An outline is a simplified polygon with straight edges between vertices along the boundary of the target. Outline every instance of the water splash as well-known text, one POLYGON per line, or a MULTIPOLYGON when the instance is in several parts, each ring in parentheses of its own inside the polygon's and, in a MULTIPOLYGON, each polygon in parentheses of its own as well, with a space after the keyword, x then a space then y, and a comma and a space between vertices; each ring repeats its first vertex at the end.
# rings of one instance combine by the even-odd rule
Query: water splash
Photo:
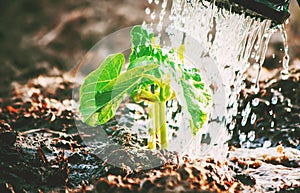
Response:
MULTIPOLYGON (((213 156, 226 154, 226 142, 229 137, 227 132, 226 125, 230 125, 230 128, 234 128, 234 123, 233 116, 237 115, 239 92, 245 88, 244 78, 244 74, 248 68, 252 65, 256 66, 257 74, 253 79, 254 85, 252 89, 255 93, 259 92, 259 79, 267 51, 268 45, 271 37, 277 29, 271 27, 271 21, 250 18, 243 14, 237 14, 230 11, 221 9, 212 3, 205 1, 191 0, 187 1, 181 0, 173 0, 168 22, 164 20, 166 6, 162 6, 163 14, 162 19, 159 20, 158 26, 168 25, 166 30, 174 47, 179 48, 183 43, 187 48, 191 43, 187 37, 190 36, 192 40, 196 40, 200 45, 204 47, 204 50, 195 52, 197 56, 192 61, 199 61, 195 65, 199 67, 200 72, 207 73, 203 66, 204 58, 211 57, 217 65, 217 69, 220 73, 219 81, 222 82, 221 88, 215 88, 216 83, 209 80, 211 89, 223 89, 225 93, 223 99, 225 113, 222 115, 210 115, 209 125, 219 122, 214 130, 210 130, 203 128, 201 134, 197 136, 187 149, 186 153, 197 157, 202 155, 201 151, 198 146, 202 146, 203 136, 210 136, 209 145, 216 148, 213 156)), ((282 32, 282 36, 285 42, 285 55, 282 74, 285 75, 288 70, 288 64, 289 60, 286 33, 282 25, 278 27, 282 32)), ((254 123, 257 116, 248 117, 251 113, 250 103, 248 108, 245 109, 243 119, 245 123, 249 120, 254 123)), ((254 99, 251 104, 256 107, 260 101, 254 99)), ((159 26, 158 30, 159 32, 163 29, 159 26)), ((167 3, 167 1, 163 0, 162 4, 167 3)), ((209 62, 205 65, 212 65, 209 62)))
MULTIPOLYGON (((262 21, 254 19, 225 10, 220 11, 219 8, 208 2, 191 1, 188 3, 184 1, 177 0, 173 2, 170 18, 171 22, 170 27, 180 30, 196 39, 200 44, 205 46, 208 55, 214 59, 218 66, 221 76, 220 78, 223 82, 225 93, 224 99, 226 108, 224 125, 230 124, 238 106, 237 99, 241 90, 246 86, 243 83, 244 77, 244 73, 252 63, 258 63, 258 74, 256 80, 256 88, 258 88, 258 81, 260 73, 265 57, 269 41, 274 31, 271 27, 271 21, 267 20, 262 21)), ((212 139, 212 145, 222 146, 228 138, 225 126, 216 132, 210 131, 212 139)), ((248 120, 249 112, 245 112, 244 120, 248 120)), ((174 44, 180 44, 183 40, 178 40, 174 44)), ((220 116, 219 120, 224 120, 220 116)), ((245 111, 251 111, 250 108, 245 111)), ((206 56, 203 55, 198 58, 206 56)))

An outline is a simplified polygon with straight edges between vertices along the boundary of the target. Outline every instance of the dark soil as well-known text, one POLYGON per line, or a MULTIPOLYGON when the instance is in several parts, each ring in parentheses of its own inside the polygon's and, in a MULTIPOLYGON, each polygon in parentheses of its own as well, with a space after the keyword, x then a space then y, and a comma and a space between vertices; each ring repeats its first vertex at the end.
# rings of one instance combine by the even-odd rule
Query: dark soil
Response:
MULTIPOLYGON (((90 131, 78 133, 77 127, 86 127, 82 122, 75 124, 76 112, 72 107, 72 100, 70 94, 74 86, 70 78, 66 76, 47 77, 41 76, 28 82, 24 85, 16 85, 10 99, 2 101, 0 111, 0 165, 1 169, 0 180, 0 192, 63 192, 67 190, 71 192, 223 192, 241 192, 245 191, 256 192, 271 192, 298 191, 300 184, 300 154, 298 150, 278 146, 274 149, 259 149, 251 151, 244 149, 231 147, 229 155, 229 161, 219 161, 212 158, 193 160, 189 159, 188 156, 180 158, 174 153, 164 151, 158 154, 148 151, 141 151, 137 153, 132 147, 139 147, 145 145, 145 141, 139 138, 124 125, 117 125, 113 120, 104 127, 95 129, 96 135, 102 135, 99 131, 104 128, 106 140, 114 141, 124 148, 120 150, 113 146, 98 148, 98 152, 104 151, 111 153, 104 153, 107 157, 94 154, 82 139, 89 137, 90 131), (116 167, 109 164, 109 159, 120 159, 122 166, 116 167), (142 169, 155 160, 160 165, 153 169, 142 169), (133 170, 139 162, 145 164, 137 170, 133 170), (277 176, 269 172, 276 171, 277 176), (294 172, 290 175, 290 170, 294 172)), ((101 136, 97 144, 103 143, 101 136)))
POLYGON ((260 92, 255 95, 250 88, 250 84, 248 81, 248 89, 244 90, 239 102, 239 112, 234 121, 238 124, 230 131, 234 135, 230 141, 230 144, 238 146, 257 148, 255 147, 275 147, 281 144, 286 147, 290 147, 300 149, 300 126, 299 122, 300 118, 300 70, 295 69, 291 72, 291 76, 287 80, 273 79, 269 81, 263 82, 260 84, 261 88, 260 92), (248 104, 250 106, 249 115, 243 115, 247 108, 248 104), (244 119, 248 120, 243 123, 244 119), (244 135, 243 139, 240 135, 244 135))

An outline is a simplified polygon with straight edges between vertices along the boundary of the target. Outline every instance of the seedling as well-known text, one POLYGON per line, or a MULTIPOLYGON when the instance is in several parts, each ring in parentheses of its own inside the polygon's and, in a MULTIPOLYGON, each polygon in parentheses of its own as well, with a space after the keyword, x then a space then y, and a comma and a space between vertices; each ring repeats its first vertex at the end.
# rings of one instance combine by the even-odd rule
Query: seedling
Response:
POLYGON ((171 79, 177 79, 186 100, 186 107, 192 118, 190 125, 193 133, 195 136, 205 122, 207 115, 206 109, 212 98, 205 88, 200 75, 197 69, 193 68, 188 69, 182 64, 184 60, 183 57, 182 48, 178 49, 179 55, 174 48, 166 53, 162 48, 154 43, 154 34, 147 31, 140 26, 136 26, 131 30, 132 44, 132 52, 129 58, 129 64, 126 70, 122 72, 125 62, 125 57, 121 52, 107 57, 103 63, 86 77, 80 91, 80 111, 83 117, 83 121, 89 125, 94 126, 104 124, 112 118, 113 118, 116 112, 124 98, 129 95, 134 102, 139 103, 143 102, 148 104, 148 114, 153 123, 149 128, 149 136, 148 145, 149 149, 155 149, 157 140, 163 150, 168 148, 168 137, 166 121, 166 102, 176 98, 176 90, 171 88, 171 79), (180 75, 178 78, 178 71, 180 75))

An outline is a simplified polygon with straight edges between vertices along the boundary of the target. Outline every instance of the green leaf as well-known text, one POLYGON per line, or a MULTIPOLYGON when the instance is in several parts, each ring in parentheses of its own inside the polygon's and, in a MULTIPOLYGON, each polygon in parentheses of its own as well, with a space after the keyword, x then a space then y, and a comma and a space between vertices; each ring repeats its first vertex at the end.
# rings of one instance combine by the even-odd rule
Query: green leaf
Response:
POLYGON ((91 126, 96 126, 98 123, 98 113, 99 109, 96 105, 95 97, 97 92, 107 86, 110 82, 116 80, 117 76, 118 77, 125 62, 125 59, 123 54, 118 53, 110 56, 106 58, 104 62, 94 71, 89 74, 85 79, 83 84, 80 90, 80 105, 79 109, 83 117, 84 122, 91 126))
POLYGON ((191 127, 193 135, 196 135, 205 122, 206 120, 207 114, 204 110, 203 112, 203 107, 206 105, 202 103, 202 98, 201 93, 199 96, 199 89, 197 89, 194 87, 192 85, 188 80, 181 80, 181 85, 183 89, 184 93, 184 96, 186 100, 188 112, 190 113, 192 118, 191 123, 191 127))
POLYGON ((207 117, 207 114, 206 109, 209 104, 211 100, 211 97, 204 86, 204 84, 200 75, 200 74, 196 68, 191 68, 193 69, 182 69, 184 78, 181 82, 182 87, 184 92, 184 96, 186 100, 188 110, 192 117, 191 126, 193 134, 194 135, 196 135, 205 122, 207 117))
MULTIPOLYGON (((155 58, 151 56, 145 56, 138 58, 133 61, 131 61, 129 65, 127 70, 129 70, 136 67, 141 66, 147 66, 147 65, 155 63, 160 65, 160 62, 155 58)), ((160 70, 157 68, 154 69, 154 70, 147 72, 147 73, 152 75, 156 77, 156 78, 160 78, 161 76, 160 70)), ((151 84, 150 81, 149 84, 151 84)))
POLYGON ((183 69, 184 79, 190 81, 190 86, 194 88, 192 89, 197 93, 199 102, 205 106, 207 106, 211 100, 211 96, 210 95, 207 91, 200 75, 200 74, 196 68, 191 68, 193 69, 183 69))
POLYGON ((131 30, 132 42, 132 52, 129 59, 130 61, 127 71, 121 74, 121 70, 125 62, 123 54, 117 54, 110 56, 94 71, 87 76, 81 88, 80 97, 80 111, 83 116, 83 121, 92 126, 105 123, 112 118, 126 95, 129 94, 134 98, 137 94, 136 100, 165 101, 174 95, 168 81, 162 79, 162 75, 169 72, 160 71, 159 67, 163 65, 170 69, 170 76, 176 77, 176 71, 181 71, 183 76, 181 78, 180 83, 183 90, 187 105, 187 108, 192 117, 191 126, 194 136, 204 124, 207 115, 206 108, 209 104, 211 97, 205 88, 200 75, 196 68, 186 70, 182 64, 176 64, 176 60, 174 48, 164 55, 161 47, 151 44, 154 38, 154 34, 147 31, 140 26, 136 26, 131 30))
POLYGON ((131 61, 129 65, 127 70, 129 70, 136 67, 141 66, 147 66, 149 64, 158 63, 158 61, 154 58, 151 56, 143 56, 139 58, 134 59, 136 60, 131 61))
POLYGON ((132 92, 135 87, 137 87, 148 72, 153 70, 159 66, 158 64, 150 64, 146 66, 138 66, 127 71, 119 75, 117 79, 115 79, 108 84, 96 93, 95 97, 96 101, 96 109, 98 114, 99 124, 103 124, 110 120, 114 115, 120 104, 126 95, 132 92))
POLYGON ((136 26, 131 30, 132 44, 132 52, 130 56, 130 62, 134 61, 135 60, 140 57, 147 56, 151 56, 152 51, 153 53, 152 40, 154 34, 152 33, 149 34, 142 26, 136 26))
POLYGON ((151 45, 152 37, 153 39, 154 35, 153 33, 148 33, 146 29, 145 29, 141 26, 134 26, 131 31, 132 41, 133 46, 147 45, 147 44, 151 45))
MULTIPOLYGON (((201 129, 207 118, 207 108, 210 103, 211 99, 211 95, 208 92, 204 86, 204 82, 202 82, 202 79, 198 69, 194 68, 190 69, 186 69, 182 64, 178 64, 179 69, 182 73, 182 77, 180 81, 180 85, 182 88, 184 97, 186 101, 187 107, 186 107, 192 118, 190 122, 193 135, 196 135, 200 129, 201 129)), ((177 68, 174 68, 171 64, 170 66, 170 72, 175 70, 177 68)), ((174 73, 170 73, 170 75, 174 77, 174 73)))
POLYGON ((152 57, 157 59, 159 62, 163 62, 167 59, 167 55, 163 55, 162 49, 159 47, 155 47, 152 43, 152 42, 154 38, 154 34, 149 32, 141 26, 136 26, 131 30, 132 44, 132 52, 130 56, 130 63, 138 58, 145 56, 152 56, 152 57))

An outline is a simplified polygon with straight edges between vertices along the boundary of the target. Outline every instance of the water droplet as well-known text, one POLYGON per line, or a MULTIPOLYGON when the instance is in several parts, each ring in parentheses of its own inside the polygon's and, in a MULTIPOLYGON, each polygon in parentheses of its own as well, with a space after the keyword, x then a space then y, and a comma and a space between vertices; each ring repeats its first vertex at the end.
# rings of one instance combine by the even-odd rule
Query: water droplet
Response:
POLYGON ((252 85, 250 89, 256 94, 258 94, 260 90, 260 87, 257 85, 252 85))
POLYGON ((270 126, 272 127, 270 128, 274 128, 275 124, 275 123, 276 122, 272 121, 270 126))
POLYGON ((254 77, 250 79, 250 82, 254 84, 256 83, 256 77, 255 79, 254 77))
POLYGON ((242 132, 239 136, 239 140, 242 142, 245 142, 246 141, 246 137, 248 137, 243 133, 242 132))
POLYGON ((149 7, 148 6, 145 10, 145 12, 148 16, 151 12, 151 11, 149 7))
POLYGON ((274 105, 276 105, 278 101, 278 97, 274 96, 273 98, 272 96, 271 103, 274 105))
POLYGON ((263 145, 264 148, 267 148, 271 146, 271 142, 269 141, 265 141, 263 145))
POLYGON ((274 111, 273 113, 273 110, 270 110, 269 113, 271 115, 273 115, 274 111))
POLYGON ((244 110, 242 110, 241 115, 244 116, 246 115, 246 111, 244 110))
POLYGON ((273 53, 272 56, 273 59, 277 58, 276 57, 275 53, 273 53))
POLYGON ((154 0, 148 0, 148 2, 150 5, 153 1, 154 0))
POLYGON ((166 9, 168 1, 166 0, 164 0, 162 4, 162 8, 163 10, 166 9))
POLYGON ((154 0, 155 4, 159 5, 157 4, 159 4, 159 0, 154 0))
POLYGON ((289 55, 285 55, 283 59, 283 63, 287 65, 284 67, 288 67, 288 66, 290 59, 289 55))
POLYGON ((246 117, 247 116, 243 116, 243 118, 241 124, 243 127, 246 126, 248 118, 248 116, 246 117))
POLYGON ((258 63, 254 63, 253 65, 254 69, 258 70, 260 68, 260 64, 258 63))
POLYGON ((157 17, 156 16, 155 12, 153 12, 150 17, 151 17, 152 21, 153 20, 157 17))
POLYGON ((147 41, 146 43, 145 41, 145 47, 149 47, 150 45, 151 44, 147 41))
POLYGON ((226 119, 227 124, 228 123, 232 122, 233 118, 233 116, 229 115, 228 115, 226 119))
POLYGON ((157 30, 159 32, 163 31, 162 30, 162 27, 164 26, 161 25, 157 25, 156 31, 157 30))
POLYGON ((235 121, 232 121, 229 126, 230 131, 231 130, 234 130, 236 123, 235 121))
POLYGON ((168 54, 168 50, 166 49, 162 49, 162 55, 165 56, 168 54))
POLYGON ((258 43, 257 42, 254 46, 254 50, 256 50, 256 51, 262 46, 258 43))
POLYGON ((140 52, 140 48, 138 46, 137 48, 137 52, 139 53, 140 52))
POLYGON ((259 105, 259 100, 260 99, 256 98, 252 100, 252 104, 255 108, 256 107, 259 105))
POLYGON ((236 116, 238 113, 238 104, 236 103, 233 105, 232 116, 236 116))
POLYGON ((254 141, 255 139, 255 131, 251 131, 248 133, 248 137, 249 141, 254 141))
POLYGON ((251 117, 251 124, 253 125, 255 122, 257 117, 255 113, 253 113, 251 117))
POLYGON ((289 71, 284 69, 284 70, 281 71, 281 79, 283 80, 287 80, 289 77, 289 71))
POLYGON ((143 21, 142 26, 142 28, 146 29, 146 25, 147 25, 145 21, 143 21))

